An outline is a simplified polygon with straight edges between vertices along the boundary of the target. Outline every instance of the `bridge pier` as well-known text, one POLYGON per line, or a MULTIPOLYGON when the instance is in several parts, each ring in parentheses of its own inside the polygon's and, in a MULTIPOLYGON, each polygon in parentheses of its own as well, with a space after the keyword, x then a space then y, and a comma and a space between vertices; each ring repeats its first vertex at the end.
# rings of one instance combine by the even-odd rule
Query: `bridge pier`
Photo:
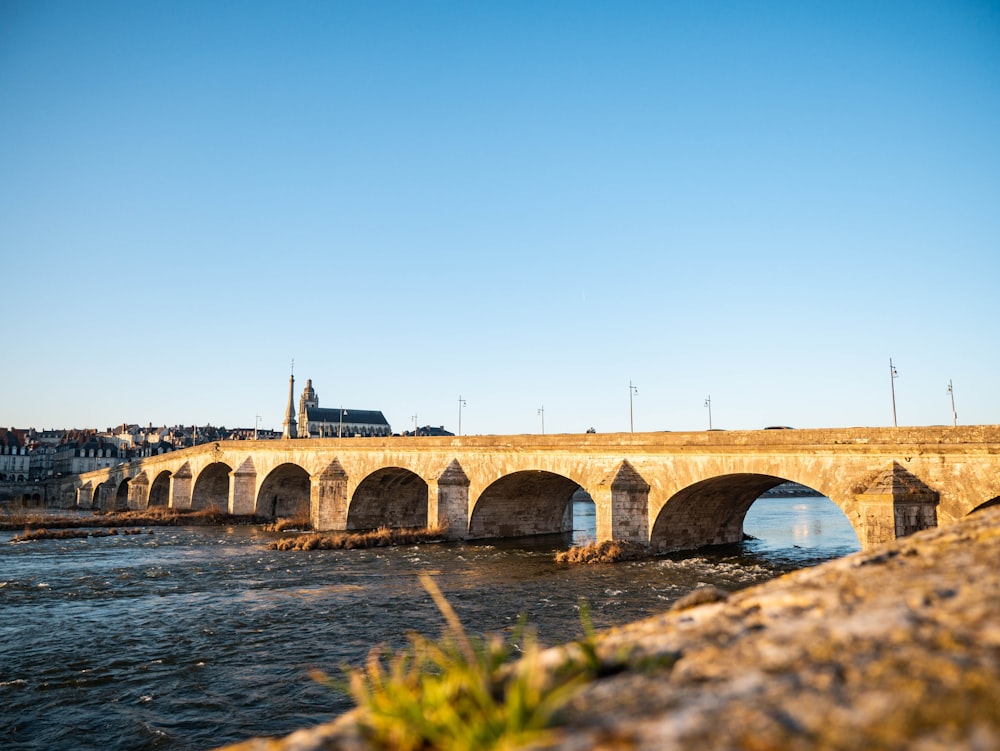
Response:
POLYGON ((319 531, 346 530, 348 506, 347 489, 348 477, 340 462, 335 458, 321 473, 310 476, 310 521, 314 530, 319 531))
POLYGON ((427 522, 428 526, 441 525, 447 528, 447 538, 455 540, 468 539, 469 495, 470 481, 457 460, 453 460, 439 477, 435 480, 428 481, 428 507, 427 522))
POLYGON ((891 468, 878 476, 868 489, 857 497, 861 519, 860 542, 865 550, 885 542, 909 535, 921 530, 937 526, 937 509, 939 495, 898 463, 894 461, 891 468))
POLYGON ((76 489, 75 496, 75 506, 78 508, 91 508, 93 504, 93 487, 91 482, 89 480, 76 489))
POLYGON ((601 482, 593 495, 596 506, 596 537, 598 542, 617 540, 649 545, 649 527, 648 498, 650 486, 627 460, 623 460, 614 474, 601 482))
POLYGON ((230 473, 229 493, 228 504, 229 513, 239 515, 251 515, 255 513, 256 497, 256 478, 257 474, 252 459, 248 458, 235 470, 230 473))
POLYGON ((192 501, 193 474, 189 465, 186 461, 179 469, 170 476, 169 482, 170 486, 169 491, 170 507, 176 509, 190 509, 192 501))
POLYGON ((137 510, 143 510, 147 507, 148 501, 149 481, 144 471, 140 473, 129 482, 127 503, 128 509, 137 510))

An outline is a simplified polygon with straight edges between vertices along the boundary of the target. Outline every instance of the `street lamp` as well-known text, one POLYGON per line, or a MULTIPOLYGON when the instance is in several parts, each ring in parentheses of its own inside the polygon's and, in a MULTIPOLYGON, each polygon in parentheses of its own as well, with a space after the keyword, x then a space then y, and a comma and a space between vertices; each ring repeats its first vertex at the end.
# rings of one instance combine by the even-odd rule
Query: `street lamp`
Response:
POLYGON ((342 438, 343 417, 348 412, 341 407, 339 413, 338 435, 338 439, 342 438))
POLYGON ((709 430, 712 431, 712 422, 711 403, 711 399, 710 394, 705 400, 704 405, 708 410, 708 422, 709 430))
POLYGON ((418 437, 418 417, 415 413, 412 417, 413 422, 414 426, 414 434, 413 432, 414 437, 418 437))
POLYGON ((461 428, 462 410, 464 406, 467 406, 466 400, 462 399, 461 394, 458 398, 458 436, 462 436, 461 428))
POLYGON ((953 416, 953 427, 957 427, 957 414, 955 406, 954 392, 952 382, 950 378, 947 390, 947 392, 950 396, 951 400, 951 404, 953 416))
POLYGON ((545 434, 544 417, 544 406, 542 406, 538 409, 537 413, 541 418, 541 432, 543 436, 545 434))
POLYGON ((630 380, 629 385, 629 397, 630 419, 630 432, 634 432, 633 413, 633 394, 637 394, 637 388, 630 380))
POLYGON ((894 387, 894 381, 898 376, 898 372, 892 362, 891 356, 889 360, 890 368, 890 377, 892 400, 894 427, 898 427, 896 409, 894 387))
POLYGON ((259 423, 262 418, 258 413, 255 417, 255 421, 254 440, 258 440, 258 433, 259 423))

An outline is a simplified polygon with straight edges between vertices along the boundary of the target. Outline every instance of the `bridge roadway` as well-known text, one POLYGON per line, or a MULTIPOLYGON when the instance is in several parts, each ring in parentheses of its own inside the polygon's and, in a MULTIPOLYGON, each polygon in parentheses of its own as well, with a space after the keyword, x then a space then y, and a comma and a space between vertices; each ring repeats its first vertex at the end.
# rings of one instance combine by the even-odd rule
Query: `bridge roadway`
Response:
POLYGON ((571 497, 581 487, 595 500, 598 540, 631 540, 665 552, 740 541, 745 514, 760 494, 789 479, 829 497, 846 514, 864 548, 927 527, 950 523, 985 505, 1000 503, 1000 426, 873 428, 614 434, 312 439, 209 443, 76 476, 64 487, 65 501, 87 508, 210 508, 271 517, 308 514, 316 530, 349 530, 444 523, 454 540, 554 533, 571 529, 571 497))

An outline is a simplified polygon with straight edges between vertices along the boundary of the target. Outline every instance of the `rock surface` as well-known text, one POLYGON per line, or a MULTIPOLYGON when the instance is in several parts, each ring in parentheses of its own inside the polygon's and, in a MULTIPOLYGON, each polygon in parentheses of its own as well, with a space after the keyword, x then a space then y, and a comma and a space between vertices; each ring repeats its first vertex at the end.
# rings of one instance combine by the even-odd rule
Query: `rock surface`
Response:
MULTIPOLYGON (((934 529, 729 595, 716 591, 694 593, 666 613, 598 635, 598 651, 604 663, 632 666, 592 682, 562 712, 563 727, 542 747, 562 751, 598 749, 747 749, 894 749, 987 751, 1000 748, 1000 507, 980 511, 956 525, 934 529)), ((280 739, 256 739, 230 747, 231 751, 366 750, 353 712, 331 723, 280 739)), ((567 654, 559 648, 549 651, 554 662, 567 654)))

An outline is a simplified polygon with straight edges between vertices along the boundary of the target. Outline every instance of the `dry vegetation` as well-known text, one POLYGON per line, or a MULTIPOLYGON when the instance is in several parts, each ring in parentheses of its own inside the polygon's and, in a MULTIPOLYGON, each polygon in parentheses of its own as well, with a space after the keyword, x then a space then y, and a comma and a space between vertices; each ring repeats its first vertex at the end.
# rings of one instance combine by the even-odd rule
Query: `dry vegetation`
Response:
POLYGON ((302 531, 311 529, 311 522, 308 513, 292 517, 279 518, 271 523, 264 525, 264 530, 272 532, 302 531))
POLYGON ((73 539, 93 537, 102 537, 120 535, 130 535, 153 534, 152 530, 130 529, 117 530, 117 528, 84 530, 80 529, 65 529, 51 530, 43 528, 27 530, 23 534, 13 537, 10 541, 11 543, 55 539, 73 539))
POLYGON ((376 530, 361 532, 336 532, 323 534, 315 533, 287 537, 271 543, 268 548, 276 550, 310 550, 355 549, 436 542, 445 540, 445 528, 441 526, 421 528, 392 528, 382 527, 376 530))
POLYGON ((10 513, 0 515, 0 530, 65 529, 106 528, 128 525, 163 526, 192 526, 230 524, 261 524, 265 519, 249 515, 234 515, 214 509, 207 509, 194 511, 155 507, 146 510, 133 511, 96 512, 86 515, 73 515, 65 516, 33 513, 10 513))
POLYGON ((642 545, 625 541, 606 541, 599 543, 590 543, 586 545, 574 547, 564 551, 557 552, 554 559, 559 563, 609 563, 641 559, 650 557, 650 551, 642 545))

